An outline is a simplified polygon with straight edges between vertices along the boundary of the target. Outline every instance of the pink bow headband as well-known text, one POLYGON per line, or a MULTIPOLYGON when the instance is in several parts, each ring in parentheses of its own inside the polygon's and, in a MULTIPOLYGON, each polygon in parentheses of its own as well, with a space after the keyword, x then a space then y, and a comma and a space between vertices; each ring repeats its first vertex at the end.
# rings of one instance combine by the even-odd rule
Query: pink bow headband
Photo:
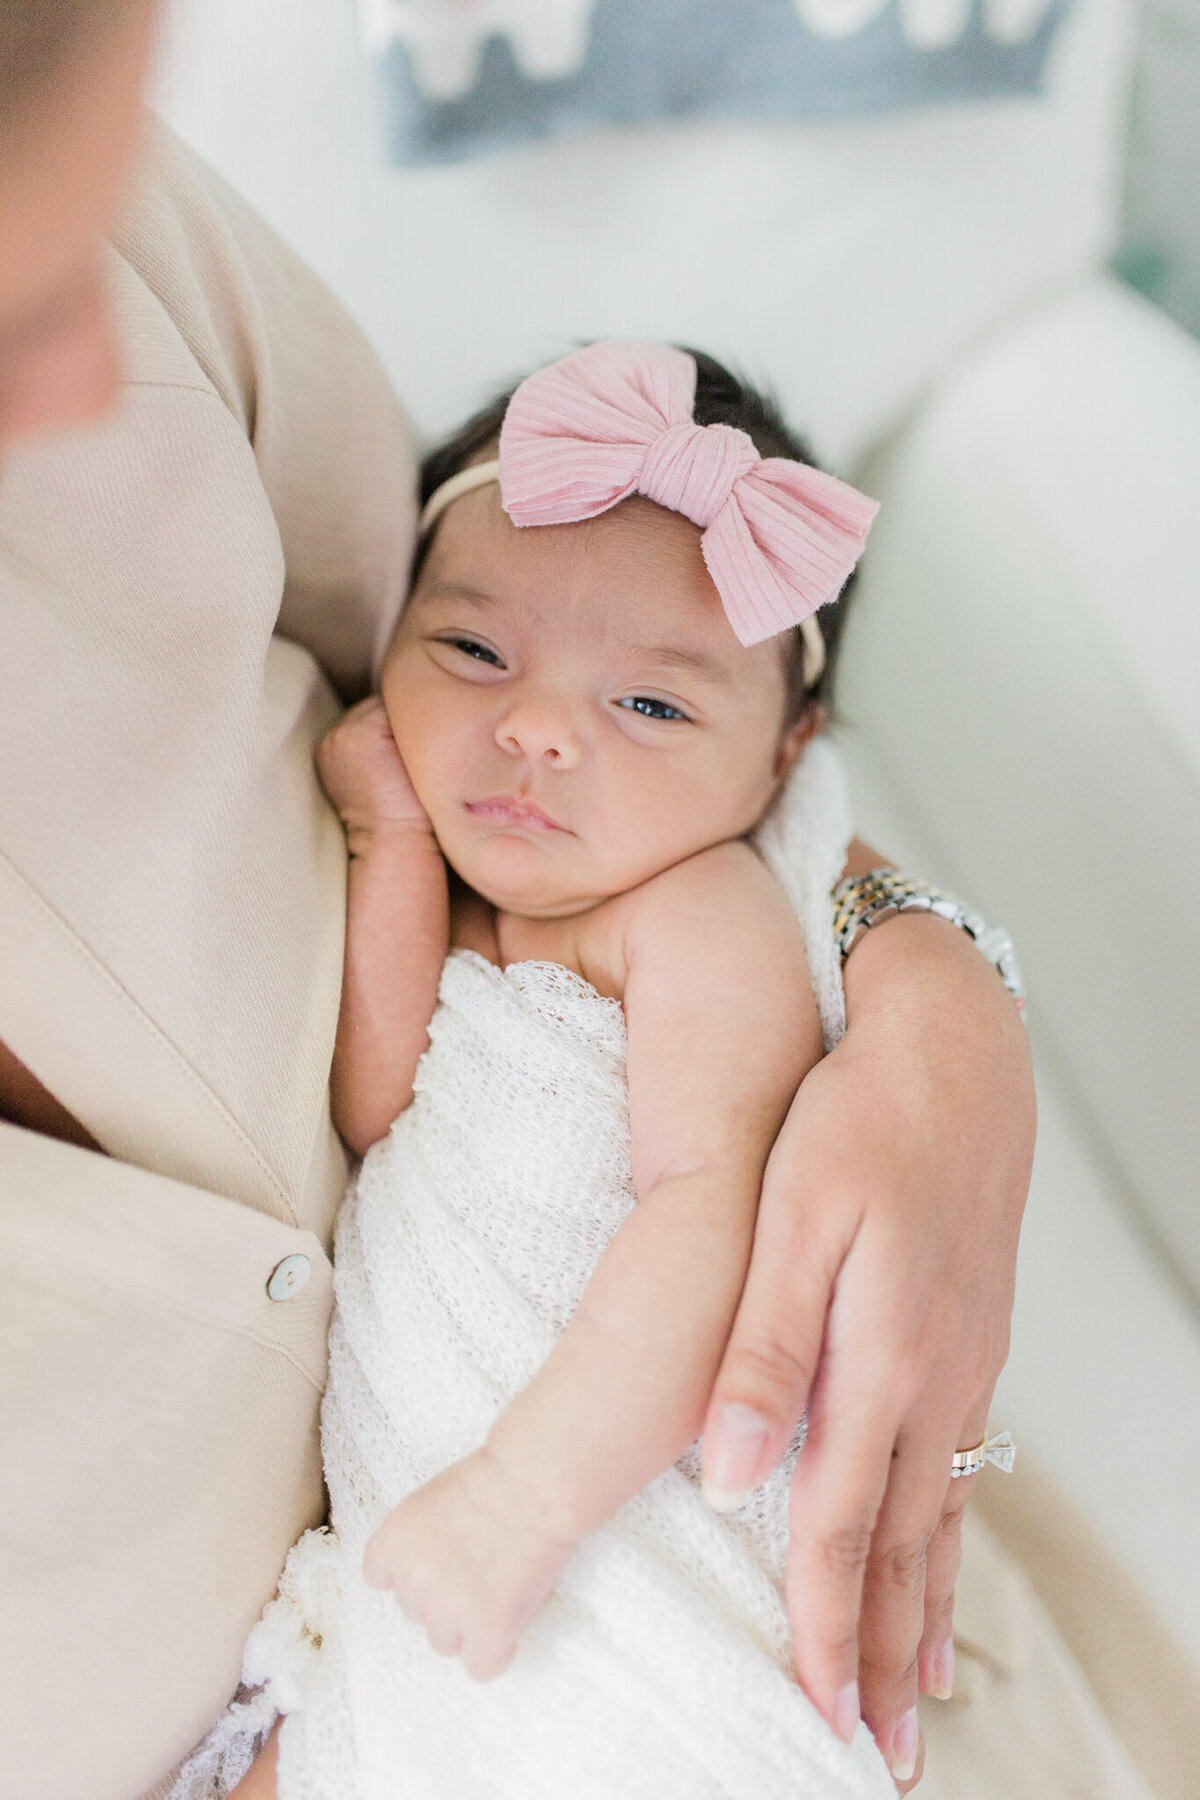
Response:
POLYGON ((424 509, 419 528, 424 534, 458 495, 499 477, 503 507, 516 526, 572 523, 592 518, 636 493, 683 515, 702 528, 701 550, 733 630, 746 646, 805 622, 817 608, 835 599, 859 558, 878 504, 836 478, 793 459, 761 457, 748 434, 726 425, 699 426, 693 419, 697 365, 691 355, 660 344, 606 340, 573 353, 522 381, 508 405, 501 430, 498 462, 471 465, 440 486, 424 509))

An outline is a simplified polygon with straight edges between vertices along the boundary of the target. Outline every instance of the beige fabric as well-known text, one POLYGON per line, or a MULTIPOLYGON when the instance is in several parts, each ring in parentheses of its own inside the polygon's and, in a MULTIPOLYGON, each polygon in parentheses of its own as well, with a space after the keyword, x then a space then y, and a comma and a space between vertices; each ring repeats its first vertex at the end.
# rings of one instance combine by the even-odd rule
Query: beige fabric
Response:
POLYGON ((0 845, 9 868, 3 901, 38 939, 7 981, 0 1035, 112 1154, 326 1230, 340 1181, 322 1113, 341 973, 342 835, 313 778, 310 749, 335 709, 309 648, 349 695, 365 687, 378 618, 392 611, 406 575, 415 506, 413 467, 402 423, 376 363, 325 291, 231 194, 160 144, 111 268, 128 369, 122 406, 109 424, 14 456, 0 478, 0 591, 5 637, 0 689, 4 768, 0 845))
POLYGON ((954 1699, 948 1703, 922 1700, 919 1708, 926 1745, 926 1773, 919 1790, 923 1800, 1150 1800, 1151 1791, 1104 1715, 1086 1680, 1023 1576, 976 1517, 969 1517, 964 1527, 964 1553, 956 1610, 957 1673, 954 1699))
POLYGON ((322 667, 347 697, 365 687, 379 620, 394 612, 407 572, 415 509, 414 467, 403 422, 375 360, 328 294, 234 197, 162 136, 110 259, 127 374, 119 413, 98 428, 21 452, 0 471, 0 1035, 111 1153, 112 1161, 7 1127, 0 1132, 0 1504, 11 1546, 0 1574, 0 1683, 5 1721, 0 1790, 6 1800, 133 1800, 187 1750, 229 1698, 246 1630, 271 1592, 288 1543, 324 1509, 315 1431, 330 1293, 324 1249, 347 1169, 328 1119, 326 1084, 338 1003, 344 894, 343 837, 314 780, 311 749, 337 707, 322 667), (300 1250, 315 1272, 293 1301, 270 1302, 264 1286, 277 1261, 300 1250))
POLYGON ((238 1680, 241 1641, 270 1593, 289 1542, 321 1511, 319 1449, 313 1424, 324 1373, 332 1274, 318 1238, 238 1203, 12 1127, 0 1125, 0 1248, 6 1273, 0 1317, 0 1361, 4 1370, 2 1503, 11 1552, 5 1559, 2 1644, 5 1736, 0 1785, 16 1799, 133 1795, 199 1736, 238 1680), (275 1304, 266 1294, 267 1277, 284 1255, 307 1255, 314 1272, 293 1300, 275 1304))
MULTIPOLYGON (((986 1525, 1005 1554, 1018 1563, 1115 1732, 1157 1800, 1195 1800, 1200 1793, 1200 1673, 1165 1627, 1131 1577, 1027 1455, 1022 1457, 1013 1478, 983 1480, 972 1505, 979 1525, 986 1525)), ((966 1559, 966 1580, 973 1580, 975 1558, 966 1559)))
MULTIPOLYGON (((323 1249, 346 1171, 327 1118, 326 1079, 337 1007, 344 873, 341 837, 312 780, 311 747, 336 706, 319 664, 346 698, 363 687, 381 625, 398 604, 414 521, 412 466, 402 423, 374 360, 324 291, 232 194, 162 137, 111 259, 129 375, 120 414, 96 430, 28 451, 0 470, 0 1035, 112 1153, 108 1158, 0 1127, 0 1498, 10 1551, 1 1569, 2 1800, 126 1800, 158 1784, 228 1699, 247 1627, 271 1592, 287 1545, 323 1507, 314 1430, 330 1289, 323 1249), (279 1259, 301 1252, 314 1272, 294 1300, 270 1302, 265 1282, 279 1259)), ((1132 1800, 1138 1782, 1052 1627, 1011 1565, 973 1528, 964 1569, 960 1702, 927 1710, 933 1800, 1132 1800)), ((1103 1556, 1087 1543, 1072 1561, 1043 1525, 1065 1515, 1018 1477, 1007 1534, 1039 1578, 1058 1571, 1055 1617, 1145 1767, 1158 1753, 1162 1800, 1182 1800, 1190 1689, 1179 1664, 1169 1706, 1155 1705, 1157 1639, 1129 1592, 1112 1589, 1111 1641, 1142 1648, 1117 1658, 1079 1599, 1107 1578, 1103 1556)))

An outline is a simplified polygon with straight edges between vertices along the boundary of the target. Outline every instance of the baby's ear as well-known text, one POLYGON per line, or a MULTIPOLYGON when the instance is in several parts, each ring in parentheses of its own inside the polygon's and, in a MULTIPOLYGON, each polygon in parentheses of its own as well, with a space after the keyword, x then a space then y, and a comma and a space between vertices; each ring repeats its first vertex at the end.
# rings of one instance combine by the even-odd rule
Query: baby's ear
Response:
POLYGON ((807 707, 802 718, 788 729, 782 737, 775 755, 774 773, 777 780, 783 779, 811 740, 825 728, 828 716, 826 708, 814 702, 807 707))

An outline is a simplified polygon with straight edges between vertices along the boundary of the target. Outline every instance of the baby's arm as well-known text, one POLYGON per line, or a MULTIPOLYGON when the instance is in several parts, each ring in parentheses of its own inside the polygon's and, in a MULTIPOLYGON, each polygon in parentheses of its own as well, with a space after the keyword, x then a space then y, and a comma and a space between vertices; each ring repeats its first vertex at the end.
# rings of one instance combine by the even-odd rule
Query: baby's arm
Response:
POLYGON ((266 1743, 251 1767, 228 1796, 228 1800, 277 1800, 278 1792, 277 1775, 278 1741, 282 1720, 277 1720, 270 1733, 266 1743))
POLYGON ((797 1086, 821 1053, 820 1031, 796 926, 782 894, 750 849, 740 842, 705 851, 614 904, 610 914, 624 968, 634 1180, 639 1202, 599 1261, 574 1319, 538 1375, 499 1419, 485 1446, 400 1504, 371 1541, 365 1564, 368 1581, 393 1588, 404 1608, 425 1625, 435 1649, 462 1654, 469 1670, 480 1678, 499 1672, 512 1657, 518 1633, 548 1594, 574 1544, 680 1456, 697 1437, 749 1263, 762 1169, 797 1086))
POLYGON ((343 987, 331 1077, 333 1121, 348 1146, 359 1155, 383 1135, 411 1099, 414 1069, 426 1045, 449 935, 447 879, 445 865, 429 821, 408 780, 391 733, 382 701, 374 696, 351 709, 318 748, 317 765, 323 783, 345 826, 350 857, 343 987))

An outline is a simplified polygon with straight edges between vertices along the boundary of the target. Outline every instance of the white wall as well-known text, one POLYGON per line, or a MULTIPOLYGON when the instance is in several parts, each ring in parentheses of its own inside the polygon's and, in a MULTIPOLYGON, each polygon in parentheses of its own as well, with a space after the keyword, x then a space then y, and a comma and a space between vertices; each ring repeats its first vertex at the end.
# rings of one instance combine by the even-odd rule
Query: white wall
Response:
POLYGON ((420 427, 442 432, 503 380, 583 337, 625 334, 695 342, 773 382, 824 453, 844 465, 887 425, 949 357, 1031 300, 1094 263, 1113 235, 1116 140, 1112 120, 1128 0, 1083 0, 1059 42, 1048 101, 1009 101, 849 125, 641 129, 528 148, 473 164, 399 171, 383 164, 380 99, 360 51, 351 0, 174 0, 158 92, 161 109, 311 260, 367 329, 420 427))

